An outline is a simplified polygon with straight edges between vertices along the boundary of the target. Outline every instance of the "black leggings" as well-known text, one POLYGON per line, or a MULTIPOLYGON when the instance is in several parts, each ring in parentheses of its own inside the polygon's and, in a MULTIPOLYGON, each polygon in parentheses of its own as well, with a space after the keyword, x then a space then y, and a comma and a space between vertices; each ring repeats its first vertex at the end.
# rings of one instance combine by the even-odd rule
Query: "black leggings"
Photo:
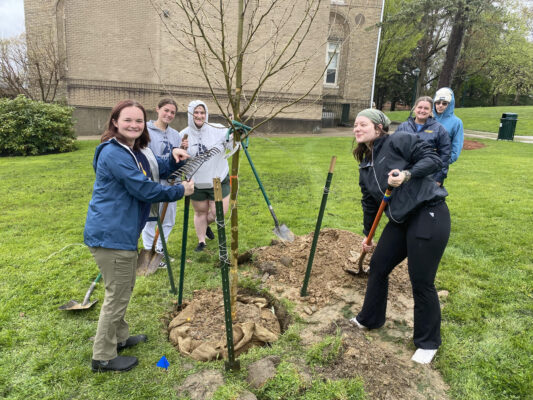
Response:
POLYGON ((411 281, 414 301, 414 343, 417 348, 428 349, 436 349, 441 345, 440 330, 441 315, 439 301, 434 282, 438 266, 448 241, 451 227, 450 216, 446 203, 444 201, 432 206, 423 206, 404 223, 398 224, 391 221, 386 225, 370 262, 370 270, 363 308, 356 318, 360 323, 370 329, 382 327, 385 322, 388 288, 388 277, 391 271, 402 261, 407 257, 409 277, 411 281))

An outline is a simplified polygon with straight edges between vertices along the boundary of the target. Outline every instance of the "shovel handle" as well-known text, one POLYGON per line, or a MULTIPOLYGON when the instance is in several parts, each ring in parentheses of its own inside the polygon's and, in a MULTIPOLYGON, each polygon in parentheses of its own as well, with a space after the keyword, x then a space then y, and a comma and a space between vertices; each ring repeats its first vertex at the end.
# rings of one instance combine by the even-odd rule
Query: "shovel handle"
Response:
POLYGON ((89 301, 91 295, 96 285, 99 281, 101 279, 102 275, 103 274, 99 273, 96 278, 92 283, 89 288, 86 294, 82 303, 82 306, 86 305, 89 301))
MULTIPOLYGON (((393 187, 389 185, 386 190, 383 198, 381 202, 370 231, 367 237, 367 244, 371 241, 374 235, 384 210, 390 200, 391 194, 393 187)), ((398 172, 394 172, 392 176, 398 176, 398 172)), ((367 253, 364 250, 363 253, 367 253)))
MULTIPOLYGON (((159 237, 159 227, 157 227, 155 232, 154 239, 151 250, 152 250, 153 253, 155 250, 156 244, 159 237)), ((165 217, 168 206, 168 203, 164 203, 160 218, 161 224, 162 226, 162 223, 165 217)))

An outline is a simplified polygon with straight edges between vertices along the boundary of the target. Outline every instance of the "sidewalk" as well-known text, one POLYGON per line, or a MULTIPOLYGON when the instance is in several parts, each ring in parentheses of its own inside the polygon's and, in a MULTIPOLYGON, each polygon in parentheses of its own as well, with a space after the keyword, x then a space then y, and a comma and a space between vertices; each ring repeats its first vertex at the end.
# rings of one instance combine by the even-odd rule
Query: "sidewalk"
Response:
MULTIPOLYGON (((335 128, 324 128, 318 133, 262 133, 258 132, 252 134, 258 137, 353 137, 353 129, 350 127, 339 127, 335 128)), ((465 137, 470 138, 497 140, 498 133, 478 131, 465 129, 465 137)), ((533 144, 533 136, 514 136, 514 141, 517 142, 528 143, 533 144)), ((101 135, 93 135, 91 136, 81 136, 76 139, 80 140, 99 140, 101 135)))

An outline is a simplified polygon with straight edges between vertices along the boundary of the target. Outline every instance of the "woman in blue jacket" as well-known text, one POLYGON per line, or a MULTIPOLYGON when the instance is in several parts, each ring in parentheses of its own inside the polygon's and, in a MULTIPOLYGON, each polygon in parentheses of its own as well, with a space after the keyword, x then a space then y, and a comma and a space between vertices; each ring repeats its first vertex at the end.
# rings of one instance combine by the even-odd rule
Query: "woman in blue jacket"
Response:
MULTIPOLYGON (((385 324, 388 289, 388 276, 395 267, 407 257, 408 271, 412 287, 414 303, 414 329, 413 340, 417 350, 411 360, 423 364, 431 362, 441 344, 440 329, 441 318, 439 301, 434 282, 439 263, 446 247, 450 232, 450 216, 445 200, 447 193, 445 189, 436 185, 430 176, 442 168, 442 161, 435 151, 424 141, 413 134, 402 132, 387 135, 389 120, 380 110, 368 109, 357 114, 354 126, 354 132, 357 146, 354 150, 354 156, 359 163, 359 183, 362 193, 361 201, 364 215, 364 234, 368 235, 388 185, 394 187, 386 211, 389 221, 385 227, 371 259, 366 293, 362 310, 350 322, 359 328, 376 329, 385 324)), ((362 251, 369 251, 374 245, 366 236, 362 243, 362 251)))
POLYGON ((396 131, 414 133, 420 138, 429 143, 431 147, 435 150, 441 159, 443 165, 442 169, 434 174, 433 178, 440 187, 447 175, 451 149, 449 136, 445 128, 431 116, 433 103, 432 97, 427 96, 423 96, 417 99, 413 108, 414 118, 411 115, 408 120, 399 125, 396 131))
POLYGON ((461 152, 463 146, 464 138, 463 121, 454 114, 455 100, 453 91, 449 88, 443 87, 436 92, 434 100, 434 115, 436 120, 445 127, 449 135, 451 143, 451 155, 449 163, 452 164, 457 160, 461 152))
POLYGON ((136 357, 117 356, 117 352, 147 340, 146 335, 129 336, 129 328, 124 318, 135 282, 137 261, 137 245, 140 234, 149 216, 151 203, 158 202, 171 202, 193 193, 194 185, 192 181, 173 186, 164 186, 159 183, 159 177, 165 177, 182 165, 180 161, 188 158, 186 151, 178 148, 172 150, 172 156, 167 161, 154 156, 147 146, 150 139, 146 126, 146 113, 142 105, 132 100, 126 100, 118 103, 112 110, 107 129, 101 138, 101 143, 96 149, 93 161, 96 177, 86 219, 84 234, 84 240, 94 257, 103 276, 105 287, 105 294, 93 347, 92 370, 96 372, 109 371, 127 371, 139 363, 136 357))

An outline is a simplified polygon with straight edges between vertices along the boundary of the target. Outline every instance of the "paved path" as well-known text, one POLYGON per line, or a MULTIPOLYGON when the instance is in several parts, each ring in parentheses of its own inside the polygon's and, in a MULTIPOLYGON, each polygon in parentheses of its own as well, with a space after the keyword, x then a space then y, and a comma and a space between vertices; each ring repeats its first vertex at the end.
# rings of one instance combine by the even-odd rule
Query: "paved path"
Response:
MULTIPOLYGON (((261 133, 256 133, 255 136, 276 137, 353 137, 353 132, 351 127, 341 127, 337 128, 323 128, 320 133, 267 133, 269 134, 261 133)), ((497 134, 495 133, 471 130, 465 130, 465 137, 470 138, 497 140, 497 134)), ((533 144, 533 136, 514 136, 514 141, 533 144)), ((98 134, 93 136, 82 136, 78 137, 78 140, 97 140, 101 138, 98 134)))

